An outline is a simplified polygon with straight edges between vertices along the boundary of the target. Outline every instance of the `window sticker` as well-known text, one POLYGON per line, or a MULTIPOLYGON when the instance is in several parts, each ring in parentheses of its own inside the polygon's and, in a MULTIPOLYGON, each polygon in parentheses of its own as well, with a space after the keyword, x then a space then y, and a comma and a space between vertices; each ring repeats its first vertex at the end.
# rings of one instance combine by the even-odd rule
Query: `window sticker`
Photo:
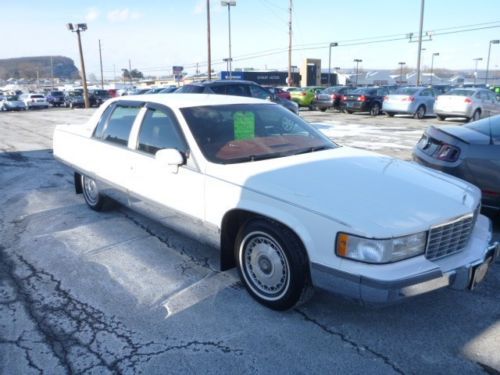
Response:
POLYGON ((239 111, 234 113, 233 118, 233 122, 235 138, 237 140, 244 140, 251 139, 255 138, 255 116, 253 112, 243 111, 239 111))

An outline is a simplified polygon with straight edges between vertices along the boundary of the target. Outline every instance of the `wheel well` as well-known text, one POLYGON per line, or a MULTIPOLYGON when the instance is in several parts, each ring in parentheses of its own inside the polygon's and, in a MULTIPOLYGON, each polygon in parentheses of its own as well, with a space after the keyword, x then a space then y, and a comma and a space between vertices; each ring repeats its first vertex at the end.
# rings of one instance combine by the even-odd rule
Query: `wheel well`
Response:
MULTIPOLYGON (((305 249, 303 242, 293 229, 279 221, 253 212, 239 209, 235 209, 226 213, 222 221, 221 230, 221 243, 220 268, 222 272, 236 266, 235 257, 234 246, 237 234, 242 225, 252 219, 259 218, 268 220, 274 223, 285 227, 295 235, 305 249)), ((306 257, 308 258, 307 250, 306 252, 306 257)))
POLYGON ((83 192, 82 184, 81 179, 81 175, 77 172, 75 172, 74 175, 74 179, 75 193, 78 194, 82 194, 83 192))

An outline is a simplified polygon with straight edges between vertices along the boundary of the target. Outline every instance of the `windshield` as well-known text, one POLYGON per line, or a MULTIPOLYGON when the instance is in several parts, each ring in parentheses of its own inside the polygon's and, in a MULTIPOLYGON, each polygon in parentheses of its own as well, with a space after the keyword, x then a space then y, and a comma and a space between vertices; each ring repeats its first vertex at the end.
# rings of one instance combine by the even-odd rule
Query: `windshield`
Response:
POLYGON ((18 96, 7 96, 6 99, 8 101, 18 101, 18 96))
POLYGON ((407 87, 408 88, 401 88, 397 89, 394 93, 396 95, 412 95, 414 94, 419 90, 415 88, 411 88, 407 87))
POLYGON ((474 90, 458 89, 454 89, 456 90, 452 90, 446 93, 446 95, 453 96, 471 96, 473 95, 475 91, 474 90))
POLYGON ((82 93, 77 91, 72 91, 74 92, 70 92, 69 91, 68 96, 73 97, 81 97, 83 94, 82 93))
POLYGON ((281 106, 266 104, 236 104, 232 105, 209 106, 184 108, 181 111, 194 137, 206 159, 214 163, 225 164, 259 160, 293 155, 303 153, 335 148, 335 144, 300 118, 281 106))
POLYGON ((55 97, 59 97, 63 96, 63 92, 59 91, 53 91, 55 92, 51 92, 50 95, 55 97))

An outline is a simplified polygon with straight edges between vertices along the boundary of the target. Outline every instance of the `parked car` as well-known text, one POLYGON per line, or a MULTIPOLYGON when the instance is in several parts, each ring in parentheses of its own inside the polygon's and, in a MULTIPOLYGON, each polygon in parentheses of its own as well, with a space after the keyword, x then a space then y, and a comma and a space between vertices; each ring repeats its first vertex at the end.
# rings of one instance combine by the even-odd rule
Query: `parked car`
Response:
POLYGON ((454 125, 432 126, 427 129, 413 151, 413 159, 421 164, 453 175, 468 181, 481 189, 483 206, 500 209, 500 116, 498 115, 460 126, 454 125))
POLYGON ((19 99, 20 98, 16 95, 5 95, 7 96, 2 96, 2 98, 0 101, 0 110, 3 111, 15 111, 26 110, 26 107, 23 101, 19 99))
POLYGON ((316 108, 323 112, 330 108, 333 108, 337 110, 341 110, 341 102, 342 96, 348 92, 353 90, 353 88, 349 86, 333 86, 325 89, 318 94, 314 104, 315 104, 316 108))
POLYGON ((444 95, 440 95, 436 98, 435 107, 435 112, 439 120, 444 120, 449 117, 464 117, 468 121, 475 121, 481 118, 488 117, 500 113, 500 103, 492 92, 488 89, 476 88, 458 88, 451 90, 444 95))
POLYGON ((70 91, 65 93, 64 99, 64 103, 65 107, 70 108, 83 108, 85 107, 85 103, 82 91, 74 90, 76 91, 70 91))
POLYGON ((314 109, 314 102, 316 98, 316 94, 325 88, 324 87, 313 86, 309 87, 298 88, 295 90, 290 90, 291 99, 298 104, 299 107, 306 107, 310 109, 310 110, 314 109))
POLYGON ((97 107, 104 103, 105 101, 111 98, 111 95, 108 90, 100 89, 93 89, 89 90, 89 105, 92 106, 97 106, 97 107))
POLYGON ((81 193, 90 209, 101 210, 109 197, 161 219, 163 223, 220 249, 222 270, 236 266, 249 293, 259 302, 273 309, 289 309, 304 299, 311 285, 359 299, 367 303, 387 303, 446 286, 464 290, 483 280, 490 264, 500 251, 498 244, 491 242, 491 221, 479 213, 481 195, 479 189, 469 183, 416 164, 358 149, 338 146, 309 124, 282 107, 266 100, 222 95, 163 94, 112 99, 101 106, 85 125, 57 125, 53 138, 54 156, 75 170, 74 178, 76 192, 81 193))
POLYGON ((164 87, 158 87, 156 88, 152 88, 145 92, 144 94, 156 94, 161 93, 162 90, 164 90, 164 87))
POLYGON ((433 90, 427 87, 406 87, 397 89, 393 94, 387 95, 384 99, 382 109, 386 114, 387 116, 392 117, 396 114, 409 114, 418 119, 422 119, 427 115, 432 115, 435 101, 435 94, 433 90))
POLYGON ((388 95, 388 90, 383 87, 361 87, 349 92, 343 96, 344 107, 346 112, 351 114, 354 112, 369 112, 373 116, 381 114, 382 104, 385 96, 388 95))
POLYGON ((49 104, 43 94, 39 94, 27 93, 28 94, 23 94, 18 98, 25 103, 26 109, 30 109, 41 108, 47 109, 49 106, 49 104))
POLYGON ((165 88, 164 88, 158 93, 171 93, 175 92, 178 88, 177 86, 170 86, 165 88))
POLYGON ((281 105, 288 109, 293 113, 298 114, 298 105, 292 101, 287 100, 273 94, 268 90, 254 82, 242 80, 217 80, 215 81, 206 81, 193 83, 182 86, 174 92, 179 93, 212 93, 226 95, 231 95, 266 99, 281 105))
POLYGON ((438 84, 436 85, 430 85, 429 87, 433 89, 436 95, 441 95, 446 93, 452 89, 454 87, 450 85, 438 84))
POLYGON ((282 89, 278 87, 268 86, 262 86, 265 88, 270 91, 273 95, 277 96, 283 99, 290 100, 291 100, 291 96, 289 92, 282 89))
POLYGON ((58 107, 64 105, 64 92, 60 91, 51 91, 47 94, 46 98, 48 103, 55 107, 58 107))

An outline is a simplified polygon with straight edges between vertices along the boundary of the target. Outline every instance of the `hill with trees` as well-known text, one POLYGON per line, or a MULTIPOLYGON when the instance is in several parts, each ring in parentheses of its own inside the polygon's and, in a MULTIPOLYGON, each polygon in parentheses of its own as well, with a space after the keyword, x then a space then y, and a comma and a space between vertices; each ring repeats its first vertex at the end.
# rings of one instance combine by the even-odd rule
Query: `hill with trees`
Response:
POLYGON ((22 79, 51 78, 53 73, 53 78, 70 79, 74 79, 79 78, 79 72, 72 59, 62 56, 41 56, 37 57, 25 57, 4 59, 0 59, 0 79, 6 80, 11 78, 16 79, 22 79))

